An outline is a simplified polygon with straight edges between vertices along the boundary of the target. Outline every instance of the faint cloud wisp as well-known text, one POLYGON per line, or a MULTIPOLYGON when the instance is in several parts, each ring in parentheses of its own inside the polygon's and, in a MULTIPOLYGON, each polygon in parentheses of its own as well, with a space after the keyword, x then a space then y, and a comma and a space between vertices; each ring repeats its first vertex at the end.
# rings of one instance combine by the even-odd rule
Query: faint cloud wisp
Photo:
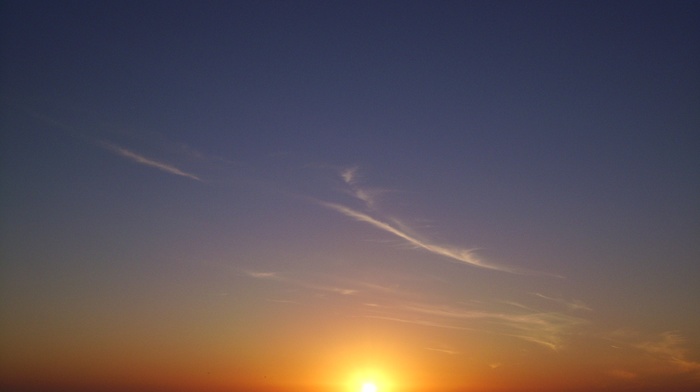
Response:
MULTIPOLYGON (((415 247, 460 263, 480 268, 516 274, 529 275, 545 275, 557 277, 561 276, 489 263, 475 256, 472 249, 441 245, 419 237, 411 232, 399 219, 389 217, 385 220, 372 216, 367 213, 336 203, 317 200, 318 204, 361 222, 367 223, 375 227, 400 238, 415 247)), ((350 193, 355 197, 363 201, 368 209, 374 210, 376 206, 376 201, 373 193, 365 189, 358 184, 358 167, 351 167, 340 171, 340 175, 343 180, 350 188, 350 193)))
POLYGON ((581 310, 588 311, 592 311, 592 308, 587 305, 583 301, 574 299, 569 300, 547 296, 540 293, 533 293, 533 295, 546 300, 557 303, 564 306, 570 310, 575 311, 581 310))
POLYGON ((202 181, 198 176, 181 170, 171 165, 154 160, 109 142, 103 141, 102 146, 110 151, 131 161, 142 165, 149 166, 168 173, 188 178, 202 182, 202 181))
POLYGON ((454 247, 448 247, 431 243, 425 240, 419 239, 392 225, 363 213, 339 204, 326 202, 318 202, 322 205, 345 215, 358 221, 364 222, 400 238, 406 241, 417 248, 425 250, 433 254, 439 255, 458 262, 481 268, 516 274, 539 274, 539 273, 488 263, 474 256, 472 250, 454 247))
POLYGON ((607 335, 606 338, 611 340, 617 344, 611 347, 617 348, 626 347, 641 351, 647 359, 652 361, 655 365, 646 373, 667 374, 671 374, 686 373, 700 379, 700 363, 688 358, 688 349, 685 347, 686 341, 682 335, 676 331, 666 331, 654 336, 647 335, 633 330, 625 329, 619 329, 607 335))
POLYGON ((683 347, 685 340, 680 334, 674 331, 668 331, 663 333, 656 340, 646 340, 632 345, 633 346, 655 356, 659 359, 674 366, 679 372, 692 372, 700 374, 700 363, 687 359, 687 350, 683 347))

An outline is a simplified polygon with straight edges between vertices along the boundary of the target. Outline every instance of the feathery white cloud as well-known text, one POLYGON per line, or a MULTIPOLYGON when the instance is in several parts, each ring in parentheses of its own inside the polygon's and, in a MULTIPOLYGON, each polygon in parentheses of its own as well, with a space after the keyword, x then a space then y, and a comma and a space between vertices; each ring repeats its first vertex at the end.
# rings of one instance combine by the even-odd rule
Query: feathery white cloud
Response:
POLYGON ((589 306, 582 301, 575 299, 569 300, 547 296, 540 293, 533 293, 533 295, 546 300, 560 304, 573 311, 582 310, 589 311, 593 310, 589 306))
POLYGON ((251 277, 258 279, 283 280, 282 279, 277 273, 273 272, 269 272, 249 271, 245 271, 246 274, 251 277))
POLYGON ((371 209, 375 208, 377 195, 382 191, 368 189, 359 185, 359 169, 357 166, 348 168, 341 170, 340 175, 344 182, 348 185, 350 194, 354 197, 362 201, 365 205, 367 207, 371 209))
POLYGON ((358 167, 352 167, 350 168, 346 168, 342 170, 340 174, 345 183, 350 184, 356 183, 355 182, 357 178, 358 167))
POLYGON ((451 349, 442 348, 432 347, 424 347, 424 349, 431 351, 437 352, 450 355, 455 355, 459 354, 459 352, 451 349))
POLYGON ((364 222, 400 238, 417 248, 425 250, 431 253, 445 257, 453 261, 481 268, 511 273, 518 274, 539 274, 539 273, 488 263, 474 256, 472 250, 462 248, 445 246, 432 243, 414 236, 388 223, 372 217, 369 215, 339 204, 320 201, 320 204, 341 213, 358 221, 364 222))
MULTIPOLYGON (((322 201, 318 201, 321 205, 343 214, 358 221, 364 222, 400 238, 412 246, 446 258, 454 262, 458 262, 480 268, 516 274, 529 275, 546 275, 560 278, 562 276, 489 263, 475 256, 473 250, 459 247, 441 245, 420 237, 398 219, 391 217, 381 219, 341 204, 322 201)), ((340 171, 340 178, 348 185, 350 193, 356 198, 363 201, 368 210, 377 212, 375 196, 377 191, 369 190, 359 185, 359 168, 355 166, 340 171)))
POLYGON ((456 325, 431 321, 422 319, 410 318, 405 318, 388 316, 378 315, 367 315, 364 317, 369 318, 391 321, 395 322, 431 327, 450 329, 465 330, 470 330, 467 328, 461 327, 456 325))
POLYGON ((555 351, 562 349, 565 345, 566 337, 578 328, 588 323, 586 320, 554 312, 517 312, 509 313, 459 308, 442 305, 433 305, 422 303, 414 303, 390 307, 382 307, 365 317, 431 327, 490 333, 511 337, 534 343, 555 351))
POLYGON ((488 322, 493 327, 492 331, 496 331, 501 334, 533 342, 547 347, 556 351, 562 347, 564 335, 575 328, 586 323, 585 320, 554 312, 532 312, 508 313, 454 308, 443 306, 411 305, 405 308, 410 311, 422 314, 431 315, 446 319, 461 320, 479 320, 488 322))
POLYGON ((198 176, 181 170, 171 165, 157 161, 134 152, 109 142, 102 142, 102 145, 107 149, 119 155, 136 163, 152 167, 168 173, 192 179, 198 181, 202 181, 198 176))
POLYGON ((679 372, 691 372, 700 373, 700 363, 687 359, 687 350, 684 346, 685 340, 679 333, 672 331, 668 331, 661 334, 657 339, 651 340, 647 340, 634 344, 633 346, 655 356, 659 359, 674 366, 679 372))
POLYGON ((359 293, 359 290, 343 286, 325 285, 316 284, 301 280, 291 278, 275 272, 247 271, 243 271, 243 273, 250 277, 257 279, 271 280, 317 291, 328 292, 343 295, 354 295, 359 293))
POLYGON ((655 335, 651 335, 628 329, 618 329, 603 336, 616 344, 612 346, 617 349, 624 348, 630 348, 638 350, 646 354, 645 357, 649 360, 655 361, 656 365, 639 374, 641 378, 644 374, 642 373, 659 374, 669 374, 688 373, 700 379, 700 362, 688 358, 688 350, 686 346, 686 341, 682 335, 675 331, 668 331, 655 335))

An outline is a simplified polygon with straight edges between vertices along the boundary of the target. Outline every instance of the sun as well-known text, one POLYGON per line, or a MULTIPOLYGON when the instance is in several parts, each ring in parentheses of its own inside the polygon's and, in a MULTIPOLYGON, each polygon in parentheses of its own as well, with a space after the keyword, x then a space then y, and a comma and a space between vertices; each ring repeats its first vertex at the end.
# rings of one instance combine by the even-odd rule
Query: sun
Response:
POLYGON ((376 392, 379 390, 378 389, 375 383, 371 382, 366 382, 362 384, 361 391, 359 392, 376 392))
POLYGON ((394 392, 399 390, 394 386, 396 385, 389 373, 376 367, 368 367, 363 369, 359 369, 350 374, 346 381, 344 392, 394 392))

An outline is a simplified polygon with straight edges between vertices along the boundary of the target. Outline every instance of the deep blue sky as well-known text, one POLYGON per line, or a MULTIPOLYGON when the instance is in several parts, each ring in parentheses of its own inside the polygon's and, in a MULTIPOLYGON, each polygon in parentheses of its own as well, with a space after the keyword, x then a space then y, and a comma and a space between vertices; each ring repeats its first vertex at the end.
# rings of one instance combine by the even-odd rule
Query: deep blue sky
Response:
MULTIPOLYGON (((124 320, 133 320, 205 292, 227 292, 250 302, 232 304, 221 299, 215 318, 248 313, 254 308, 283 324, 289 322, 263 301, 268 281, 294 286, 298 292, 325 291, 341 278, 406 289, 416 298, 456 309, 479 302, 495 313, 503 301, 529 308, 543 298, 584 312, 585 330, 522 338, 559 351, 572 336, 624 345, 652 356, 649 364, 611 360, 610 352, 572 352, 586 360, 566 371, 536 356, 544 371, 578 376, 605 362, 615 369, 598 370, 617 382, 658 383, 659 374, 675 376, 673 383, 695 386, 700 360, 700 321, 694 306, 700 298, 700 137, 700 7, 693 1, 577 2, 328 2, 4 1, 1 8, 2 190, 3 313, 23 312, 3 325, 2 346, 25 360, 4 359, 3 382, 21 384, 21 369, 52 367, 11 341, 63 340, 66 318, 48 311, 61 302, 78 326, 85 317, 105 318, 104 307, 118 307, 124 320), (455 250, 475 249, 476 259, 458 256, 455 250), (668 357, 680 357, 686 369, 675 369, 668 357), (46 332, 25 328, 42 319, 46 332), (75 298, 94 297, 89 306, 75 298)), ((382 302, 365 297, 322 307, 317 313, 339 323, 331 306, 349 306, 354 317, 366 317, 362 304, 382 302)), ((509 364, 517 357, 493 344, 483 346, 485 362, 509 364)), ((461 338, 441 336, 425 340, 458 353, 461 338)), ((396 292, 385 309, 407 313, 404 292, 396 292)), ((197 306, 171 328, 187 331, 197 306)), ((99 325, 92 331, 112 343, 108 326, 99 325)), ((305 303, 303 299, 276 292, 276 300, 305 303)), ((489 385, 489 377, 469 367, 481 385, 489 385)), ((384 318, 407 321, 416 314, 392 314, 384 318)), ((75 356, 89 359, 94 353, 87 348, 75 356)), ((123 330, 148 334, 132 324, 123 330)), ((208 331, 226 341, 244 341, 208 331)), ((291 342, 306 334, 282 335, 291 342)), ((84 371, 76 364, 67 373, 84 371)))

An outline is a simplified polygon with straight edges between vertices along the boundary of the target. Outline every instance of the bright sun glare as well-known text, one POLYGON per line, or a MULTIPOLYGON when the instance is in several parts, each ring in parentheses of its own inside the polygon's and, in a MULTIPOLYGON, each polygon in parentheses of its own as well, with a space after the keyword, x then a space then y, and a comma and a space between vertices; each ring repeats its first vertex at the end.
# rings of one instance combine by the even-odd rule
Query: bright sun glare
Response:
POLYGON ((374 383, 370 382, 366 382, 365 384, 364 382, 361 388, 361 392, 377 392, 377 387, 374 383))

